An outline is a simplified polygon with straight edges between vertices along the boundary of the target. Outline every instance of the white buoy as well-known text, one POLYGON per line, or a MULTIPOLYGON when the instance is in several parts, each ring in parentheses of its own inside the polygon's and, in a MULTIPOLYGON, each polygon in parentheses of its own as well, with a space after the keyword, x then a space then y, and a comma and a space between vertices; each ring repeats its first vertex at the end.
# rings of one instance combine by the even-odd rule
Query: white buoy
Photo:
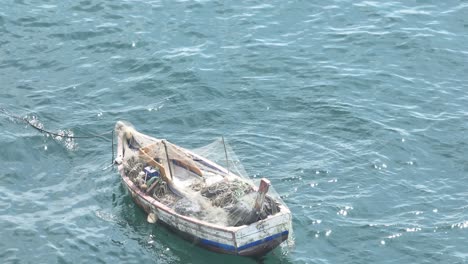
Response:
POLYGON ((147 222, 153 224, 157 222, 158 218, 156 214, 154 213, 150 213, 149 215, 148 213, 147 222))

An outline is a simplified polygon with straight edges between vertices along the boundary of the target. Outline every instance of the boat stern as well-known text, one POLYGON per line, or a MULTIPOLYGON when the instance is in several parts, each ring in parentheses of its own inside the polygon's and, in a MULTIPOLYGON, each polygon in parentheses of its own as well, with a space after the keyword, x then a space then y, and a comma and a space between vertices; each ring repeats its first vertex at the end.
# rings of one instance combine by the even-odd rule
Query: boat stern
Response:
POLYGON ((248 256, 258 256, 266 254, 288 239, 290 232, 292 232, 291 227, 291 215, 289 211, 287 211, 264 219, 248 226, 243 226, 235 232, 235 238, 237 250, 237 255, 248 256))

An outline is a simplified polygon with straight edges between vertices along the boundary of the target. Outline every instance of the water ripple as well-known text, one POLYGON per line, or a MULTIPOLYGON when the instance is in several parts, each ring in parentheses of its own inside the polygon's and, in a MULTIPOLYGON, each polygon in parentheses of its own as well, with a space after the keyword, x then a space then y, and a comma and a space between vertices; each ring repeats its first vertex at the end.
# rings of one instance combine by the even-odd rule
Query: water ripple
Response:
MULTIPOLYGON (((267 263, 346 263, 351 259, 358 263, 386 263, 396 259, 403 263, 460 263, 466 261, 467 210, 465 184, 467 180, 467 77, 468 42, 466 17, 467 3, 462 1, 426 2, 332 1, 328 3, 292 2, 249 2, 229 3, 217 1, 132 1, 106 2, 91 0, 67 4, 17 0, 5 2, 0 8, 0 106, 25 117, 37 116, 36 124, 52 130, 77 135, 88 132, 108 131, 120 119, 128 120, 144 132, 168 139, 187 147, 198 147, 221 135, 230 141, 246 169, 255 178, 267 176, 293 212, 296 244, 294 249, 280 249, 261 260, 267 263)), ((251 263, 248 259, 212 254, 180 239, 162 227, 147 224, 145 216, 124 191, 115 171, 105 170, 111 159, 109 142, 76 140, 70 149, 64 139, 47 137, 14 120, 1 116, 0 155, 3 171, 0 175, 0 226, 2 233, 0 258, 8 263, 23 262, 151 262, 163 263, 214 262, 251 263)))

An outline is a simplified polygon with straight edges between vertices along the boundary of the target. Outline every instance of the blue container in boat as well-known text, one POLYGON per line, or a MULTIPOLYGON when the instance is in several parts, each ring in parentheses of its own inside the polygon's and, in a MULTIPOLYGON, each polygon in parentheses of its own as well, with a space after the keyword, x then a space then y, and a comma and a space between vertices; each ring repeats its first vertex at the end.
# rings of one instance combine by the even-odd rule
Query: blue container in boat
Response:
POLYGON ((153 177, 159 177, 160 173, 159 175, 159 170, 152 167, 152 166, 148 166, 144 168, 144 171, 146 175, 146 179, 147 181, 153 177))

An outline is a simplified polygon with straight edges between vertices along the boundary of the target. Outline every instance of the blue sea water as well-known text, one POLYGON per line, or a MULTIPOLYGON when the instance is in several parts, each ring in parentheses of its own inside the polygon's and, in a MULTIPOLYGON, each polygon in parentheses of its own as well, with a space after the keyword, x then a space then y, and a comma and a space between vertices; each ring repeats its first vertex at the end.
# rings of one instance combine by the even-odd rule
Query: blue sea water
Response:
POLYGON ((142 132, 167 139, 187 148, 197 148, 224 134, 252 177, 268 177, 293 213, 295 247, 275 250, 260 260, 222 255, 209 252, 181 239, 161 226, 148 224, 142 210, 135 206, 124 190, 116 170, 108 167, 112 158, 111 143, 100 138, 66 141, 45 135, 12 118, 0 114, 0 263, 266 263, 468 263, 468 0, 420 1, 227 1, 88 0, 76 1, 4 0, 0 6, 0 108, 30 120, 48 130, 81 136, 110 132, 117 120, 127 120, 142 132))

